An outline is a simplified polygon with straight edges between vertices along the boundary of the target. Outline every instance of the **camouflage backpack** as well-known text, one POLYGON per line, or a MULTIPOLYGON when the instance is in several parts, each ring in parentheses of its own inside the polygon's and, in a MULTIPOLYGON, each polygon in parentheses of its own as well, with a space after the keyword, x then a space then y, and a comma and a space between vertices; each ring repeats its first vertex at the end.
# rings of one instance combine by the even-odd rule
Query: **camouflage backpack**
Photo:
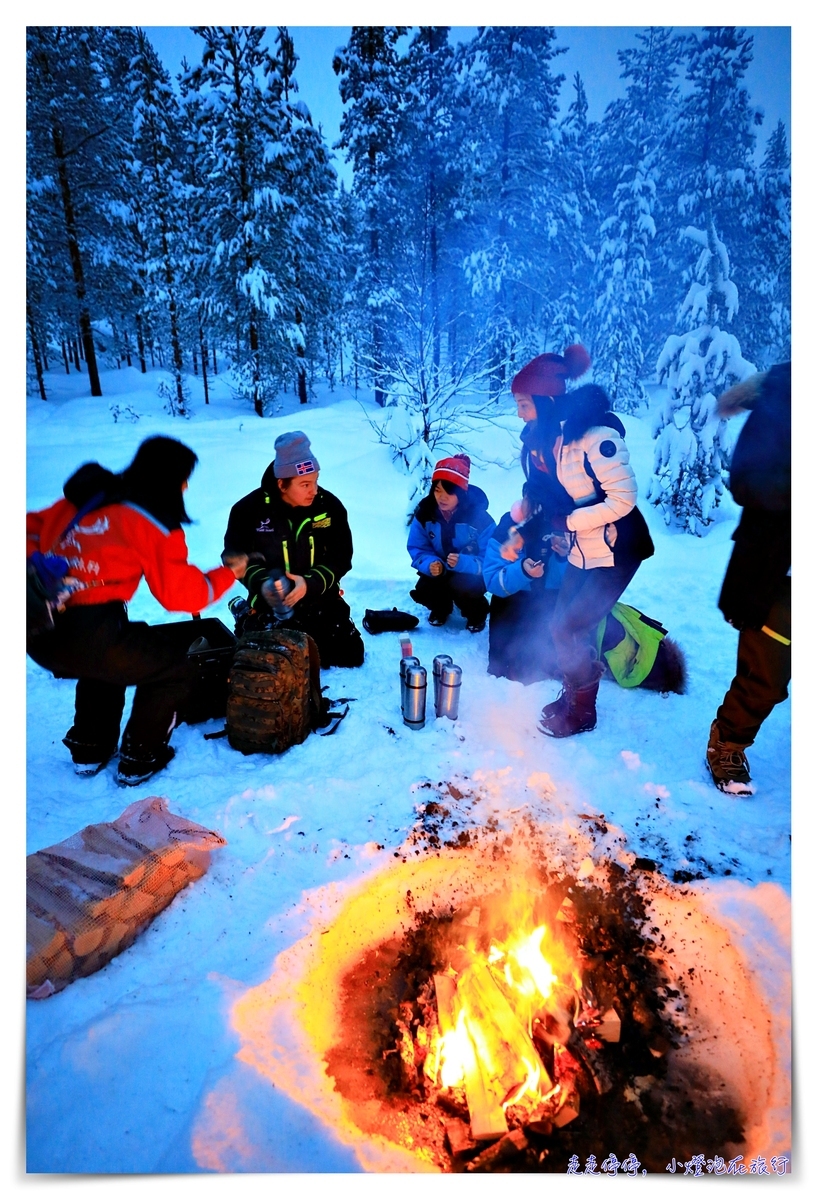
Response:
POLYGON ((247 633, 240 639, 230 671, 226 712, 226 729, 229 745, 246 754, 259 752, 278 754, 304 741, 317 722, 322 709, 318 652, 315 643, 307 634, 294 629, 274 628, 247 633))

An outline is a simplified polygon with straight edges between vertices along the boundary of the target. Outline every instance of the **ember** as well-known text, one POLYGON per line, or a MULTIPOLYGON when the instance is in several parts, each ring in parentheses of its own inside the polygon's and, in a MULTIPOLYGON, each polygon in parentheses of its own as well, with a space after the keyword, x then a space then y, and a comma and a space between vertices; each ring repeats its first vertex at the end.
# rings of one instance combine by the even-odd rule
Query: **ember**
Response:
POLYGON ((588 845, 573 847, 574 869, 561 858, 560 835, 530 823, 509 833, 495 824, 489 831, 472 830, 465 845, 439 830, 445 845, 381 870, 346 900, 333 896, 337 916, 278 958, 275 976, 236 1004, 233 1020, 244 1044, 239 1056, 332 1125, 369 1170, 566 1172, 570 1161, 616 1156, 653 1173, 703 1152, 723 1155, 784 1149, 788 1131, 767 1119, 787 1092, 786 1069, 779 1071, 768 1016, 725 933, 678 887, 663 895, 659 877, 588 859, 588 845), (741 1028, 732 1029, 726 1009, 740 997, 751 1006, 741 1028), (754 1108, 759 1060, 770 1066, 760 1110, 754 1108), (700 965, 705 937, 709 954, 718 946, 726 970, 700 965))

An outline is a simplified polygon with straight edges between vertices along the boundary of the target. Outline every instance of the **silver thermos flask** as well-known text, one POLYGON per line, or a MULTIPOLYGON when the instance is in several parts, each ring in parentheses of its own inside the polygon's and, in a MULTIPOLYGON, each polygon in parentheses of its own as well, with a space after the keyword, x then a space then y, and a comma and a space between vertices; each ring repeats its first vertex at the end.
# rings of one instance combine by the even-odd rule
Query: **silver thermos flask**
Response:
POLYGON ((425 724, 426 694, 427 686, 427 673, 425 667, 417 663, 404 667, 403 687, 404 695, 403 716, 404 724, 415 730, 422 729, 425 724))
POLYGON ((454 721, 458 718, 460 692, 462 673, 461 668, 450 661, 442 665, 437 690, 435 709, 436 717, 446 717, 454 721))
POLYGON ((439 705, 440 682, 442 667, 452 664, 452 657, 446 654, 440 654, 434 657, 433 664, 434 700, 435 712, 436 716, 440 715, 438 711, 439 705))
POLYGON ((400 702, 402 715, 406 713, 406 671, 408 666, 420 666, 420 659, 414 656, 409 655, 401 658, 399 667, 400 675, 400 702))

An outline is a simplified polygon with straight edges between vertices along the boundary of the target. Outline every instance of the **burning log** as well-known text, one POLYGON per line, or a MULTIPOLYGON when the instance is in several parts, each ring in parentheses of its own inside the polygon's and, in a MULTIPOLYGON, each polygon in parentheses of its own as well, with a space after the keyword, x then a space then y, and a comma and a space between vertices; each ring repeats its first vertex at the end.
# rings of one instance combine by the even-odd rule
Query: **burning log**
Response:
POLYGON ((613 1008, 609 1008, 602 1016, 600 1025, 595 1029, 595 1035, 604 1041, 611 1043, 619 1043, 621 1034, 621 1019, 617 1013, 613 1008))
POLYGON ((469 1124, 456 1118, 445 1122, 445 1133, 449 1148, 453 1157, 459 1160, 467 1158, 475 1153, 479 1148, 479 1143, 471 1137, 469 1124))
POLYGON ((518 1129, 509 1133, 492 1146, 484 1150, 466 1166, 466 1172, 487 1172, 494 1171, 503 1164, 521 1157, 528 1148, 529 1143, 525 1133, 518 1129))

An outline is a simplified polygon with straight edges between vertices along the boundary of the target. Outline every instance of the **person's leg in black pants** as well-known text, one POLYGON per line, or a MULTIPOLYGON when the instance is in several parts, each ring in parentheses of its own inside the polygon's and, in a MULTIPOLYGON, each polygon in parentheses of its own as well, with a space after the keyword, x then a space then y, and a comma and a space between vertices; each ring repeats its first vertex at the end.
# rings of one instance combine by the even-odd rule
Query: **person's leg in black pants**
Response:
POLYGON ((568 563, 559 592, 550 626, 558 664, 564 683, 563 693, 556 701, 543 708, 540 730, 550 736, 563 737, 596 728, 596 700, 602 668, 595 655, 593 636, 600 620, 608 614, 634 575, 638 564, 582 570, 568 563))
POLYGON ((638 564, 582 570, 568 563, 550 624, 559 667, 564 679, 573 686, 581 686, 593 677, 595 654, 592 639, 600 620, 610 612, 634 575, 638 564))
POLYGON ((452 612, 454 603, 452 593, 451 584, 452 574, 444 572, 436 576, 429 576, 419 573, 416 585, 410 592, 410 596, 417 602, 430 610, 430 621, 435 624, 440 625, 444 624, 452 612))
POLYGON ((114 729, 118 735, 125 687, 137 685, 131 715, 123 735, 121 756, 148 762, 171 757, 166 748, 170 734, 181 715, 195 681, 195 671, 187 655, 191 639, 189 628, 183 625, 150 626, 142 622, 129 622, 124 605, 117 602, 98 606, 78 606, 58 616, 54 631, 32 639, 28 647, 31 657, 59 677, 78 679, 75 722, 66 739, 74 757, 73 741, 82 743, 80 763, 88 761, 88 747, 94 746, 110 755, 115 750, 114 729))
POLYGON ((485 594, 485 585, 482 574, 478 575, 451 573, 449 579, 451 594, 455 603, 466 620, 469 627, 476 631, 481 630, 485 625, 489 609, 489 603, 485 594))
POLYGON ((331 592, 306 607, 296 606, 296 611, 292 624, 311 636, 317 645, 322 669, 332 666, 349 667, 360 667, 364 660, 365 650, 362 637, 352 620, 349 606, 339 594, 331 592))

